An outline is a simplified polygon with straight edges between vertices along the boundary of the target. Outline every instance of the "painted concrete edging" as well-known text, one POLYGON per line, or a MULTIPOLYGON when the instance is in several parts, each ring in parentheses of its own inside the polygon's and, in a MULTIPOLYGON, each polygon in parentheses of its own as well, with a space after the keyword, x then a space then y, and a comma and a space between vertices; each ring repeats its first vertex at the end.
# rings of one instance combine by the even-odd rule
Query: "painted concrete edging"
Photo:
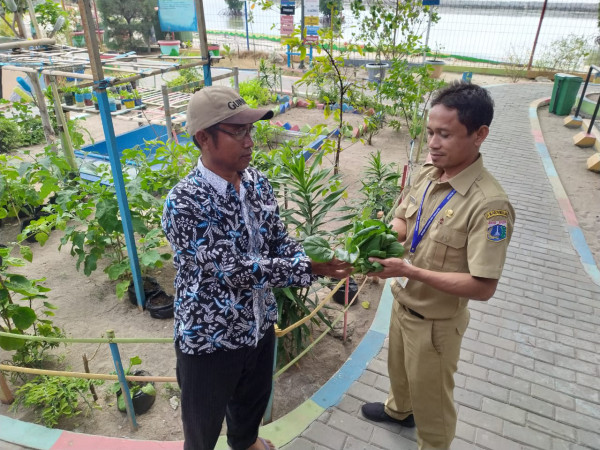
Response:
MULTIPOLYGON (((281 418, 261 428, 260 435, 270 440, 279 447, 288 443, 299 435, 328 408, 337 404, 350 387, 362 374, 370 362, 380 351, 388 333, 389 323, 393 300, 389 279, 384 286, 376 314, 369 330, 344 365, 313 396, 298 407, 281 418)), ((39 450, 70 450, 87 449, 136 450, 182 450, 183 441, 150 441, 91 435, 47 428, 40 425, 21 421, 0 415, 0 442, 3 441, 39 450)), ((220 436, 216 449, 228 449, 225 436, 220 436)))
POLYGON ((600 286, 600 270, 596 263, 579 224, 571 203, 561 182, 546 145, 543 137, 537 112, 538 108, 545 106, 551 101, 547 97, 533 101, 530 105, 529 110, 529 115, 531 126, 531 131, 535 141, 536 148, 542 161, 544 169, 547 175, 556 198, 567 222, 568 231, 573 245, 579 256, 585 270, 595 284, 600 286))

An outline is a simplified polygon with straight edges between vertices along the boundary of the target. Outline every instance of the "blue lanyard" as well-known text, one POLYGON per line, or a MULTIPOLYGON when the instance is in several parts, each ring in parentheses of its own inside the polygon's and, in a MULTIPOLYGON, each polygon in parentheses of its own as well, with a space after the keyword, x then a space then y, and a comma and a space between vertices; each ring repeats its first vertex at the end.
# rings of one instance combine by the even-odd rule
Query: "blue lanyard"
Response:
POLYGON ((428 190, 431 185, 431 180, 426 188, 422 198, 420 206, 418 212, 410 250, 411 255, 415 253, 417 247, 426 233, 434 219, 439 212, 447 203, 453 196, 456 192, 455 188, 446 196, 432 214, 425 224, 422 230, 419 233, 419 227, 423 204, 428 190))

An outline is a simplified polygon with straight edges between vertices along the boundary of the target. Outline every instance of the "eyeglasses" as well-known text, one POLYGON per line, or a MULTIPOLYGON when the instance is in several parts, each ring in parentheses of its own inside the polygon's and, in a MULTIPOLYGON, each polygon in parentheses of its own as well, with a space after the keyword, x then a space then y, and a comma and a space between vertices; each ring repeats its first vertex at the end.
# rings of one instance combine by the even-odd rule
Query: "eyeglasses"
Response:
POLYGON ((241 142, 248 136, 252 138, 252 136, 255 130, 255 126, 251 126, 247 128, 240 128, 235 131, 231 131, 218 127, 220 126, 214 126, 215 129, 231 136, 235 140, 241 142))

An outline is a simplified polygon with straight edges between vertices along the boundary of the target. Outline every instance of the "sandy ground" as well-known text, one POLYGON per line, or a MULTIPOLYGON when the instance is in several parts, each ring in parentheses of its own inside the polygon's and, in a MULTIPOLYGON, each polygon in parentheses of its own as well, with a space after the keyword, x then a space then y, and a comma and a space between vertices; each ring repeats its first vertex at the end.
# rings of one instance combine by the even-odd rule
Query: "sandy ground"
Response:
MULTIPOLYGON (((115 296, 113 283, 108 281, 100 268, 88 278, 75 270, 75 262, 65 249, 58 253, 59 235, 55 233, 43 248, 33 243, 34 263, 26 268, 29 277, 47 277, 46 285, 51 288, 50 301, 59 307, 53 322, 64 328, 70 337, 104 337, 107 330, 113 329, 118 337, 172 337, 172 321, 152 319, 147 313, 140 312, 127 301, 119 301, 115 296)), ((377 307, 383 283, 367 283, 360 295, 360 301, 368 300, 372 306, 366 310, 360 305, 350 308, 351 340, 344 344, 340 339, 328 336, 315 346, 312 352, 280 377, 275 384, 273 417, 278 418, 297 406, 316 391, 346 360, 369 327, 377 307)), ((600 231, 597 226, 600 216, 600 202, 592 197, 600 188, 600 175, 585 171, 585 160, 591 151, 578 149, 571 142, 572 131, 562 127, 562 119, 549 114, 541 109, 540 118, 548 147, 597 261, 600 261, 600 231)), ((137 417, 141 428, 136 432, 130 431, 124 414, 117 411, 114 397, 108 393, 108 383, 98 389, 100 397, 97 408, 87 417, 81 416, 60 424, 61 428, 87 433, 140 439, 171 440, 182 439, 179 408, 170 406, 168 385, 157 385, 157 401, 147 414, 137 417)), ((385 129, 374 138, 373 146, 345 141, 340 164, 342 178, 348 187, 349 198, 356 198, 368 155, 377 149, 381 150, 383 160, 403 165, 408 159, 408 141, 404 135, 385 129)), ((114 370, 108 346, 75 344, 59 348, 60 359, 52 366, 75 371, 83 371, 81 355, 85 353, 90 360, 90 371, 97 373, 109 373, 114 370)), ((143 360, 142 367, 157 376, 174 376, 174 353, 170 344, 129 344, 119 346, 123 361, 137 355, 143 360)), ((323 123, 321 111, 296 108, 277 119, 300 125, 323 123)), ((173 269, 169 266, 154 274, 166 290, 172 293, 173 269)), ((510 81, 504 78, 475 75, 472 82, 483 84, 496 84, 510 81)), ((87 120, 85 126, 96 139, 104 138, 97 119, 87 120)), ((16 227, 9 224, 0 229, 0 241, 9 241, 15 237, 16 227)), ((0 413, 30 421, 33 415, 25 411, 14 413, 8 411, 6 405, 0 405, 0 413)), ((117 134, 137 126, 132 123, 115 121, 117 134)), ((348 120, 357 123, 362 119, 357 115, 348 115, 348 120)), ((446 79, 459 78, 458 74, 443 74, 446 79)), ((3 351, 0 360, 8 359, 9 355, 3 351)), ((332 312, 340 308, 334 305, 332 312)))

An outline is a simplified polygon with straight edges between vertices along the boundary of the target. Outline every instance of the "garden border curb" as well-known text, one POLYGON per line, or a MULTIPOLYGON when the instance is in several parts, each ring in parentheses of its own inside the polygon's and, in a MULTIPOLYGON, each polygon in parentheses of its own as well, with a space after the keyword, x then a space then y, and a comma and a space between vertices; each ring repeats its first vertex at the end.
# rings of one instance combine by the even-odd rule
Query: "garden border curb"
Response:
POLYGON ((529 115, 531 126, 531 132, 534 138, 536 148, 541 159, 545 171, 560 208, 567 223, 568 232, 573 246, 578 254, 585 271, 596 285, 600 286, 600 270, 588 245, 573 208, 554 165, 543 137, 541 127, 538 116, 538 109, 550 103, 550 98, 541 98, 530 103, 529 111, 529 115))

